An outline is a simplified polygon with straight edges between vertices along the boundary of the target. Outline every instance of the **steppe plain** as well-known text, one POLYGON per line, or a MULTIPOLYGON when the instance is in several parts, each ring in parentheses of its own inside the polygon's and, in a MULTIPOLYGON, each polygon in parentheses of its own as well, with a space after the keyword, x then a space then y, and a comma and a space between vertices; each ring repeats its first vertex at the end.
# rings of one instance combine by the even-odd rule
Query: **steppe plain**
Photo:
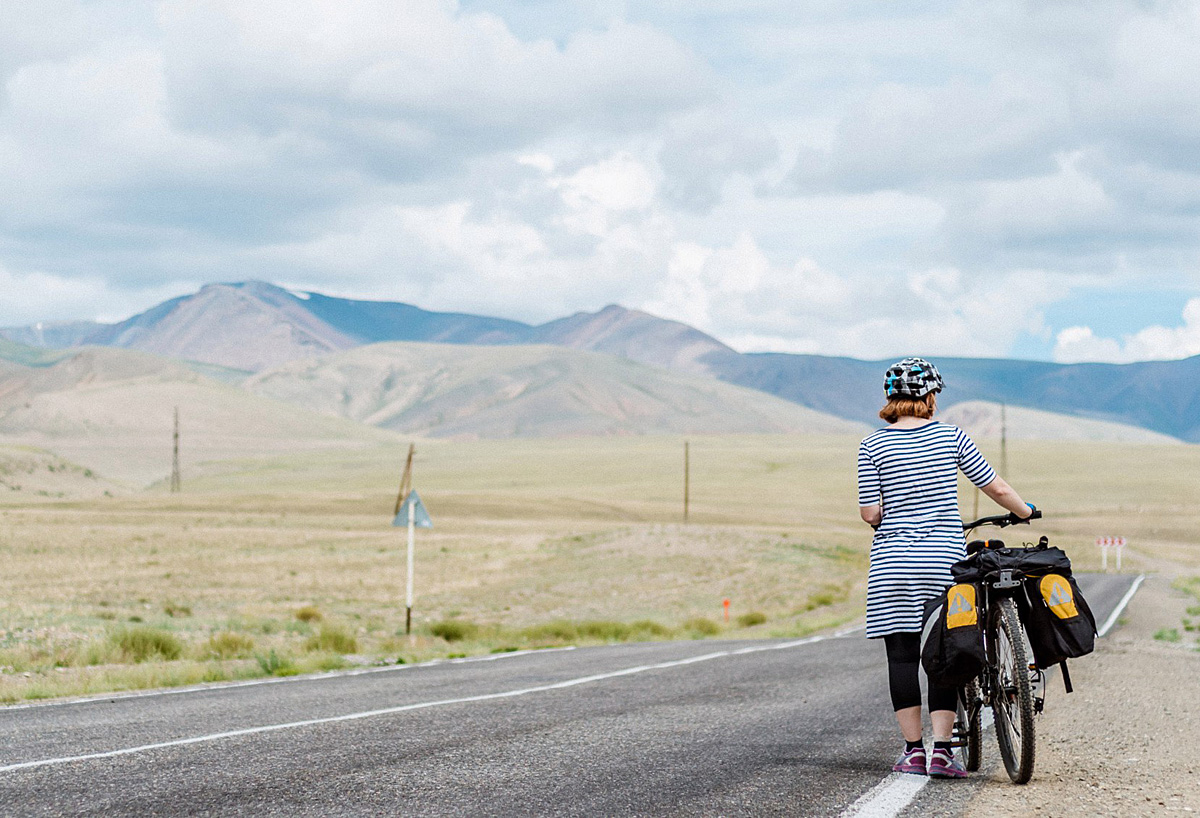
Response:
MULTIPOLYGON (((414 481, 436 524, 417 533, 414 636, 404 636, 404 532, 390 523, 408 440, 382 436, 349 448, 316 447, 290 454, 271 452, 186 465, 183 493, 169 494, 163 481, 141 490, 99 477, 51 455, 10 447, 0 450, 8 481, 49 487, 0 494, 0 549, 5 567, 0 612, 0 697, 6 702, 152 686, 185 684, 550 645, 634 639, 796 635, 853 621, 861 617, 869 530, 857 520, 853 467, 857 436, 692 436, 689 520, 682 522, 684 438, 669 436, 489 441, 417 440, 414 481)), ((1068 550, 1079 570, 1099 569, 1098 535, 1125 536, 1124 571, 1150 572, 1197 594, 1200 450, 1192 446, 1020 441, 1007 446, 1010 481, 1047 512, 1037 530, 1068 550)), ((1179 650, 1195 648, 1194 612, 1167 624, 1161 643, 1179 650)), ((964 515, 974 511, 975 493, 962 486, 964 515)), ((984 451, 999 462, 996 441, 984 441, 984 451)))

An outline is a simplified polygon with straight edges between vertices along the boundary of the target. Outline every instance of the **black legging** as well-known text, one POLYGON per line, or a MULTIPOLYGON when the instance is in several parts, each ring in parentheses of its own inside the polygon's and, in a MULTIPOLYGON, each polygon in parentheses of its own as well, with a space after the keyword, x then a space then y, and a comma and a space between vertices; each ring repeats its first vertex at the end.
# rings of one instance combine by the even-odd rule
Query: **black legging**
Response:
MULTIPOLYGON (((888 659, 890 692, 894 711, 920 705, 921 701, 918 673, 920 662, 920 632, 890 634, 883 637, 888 659)), ((938 710, 957 710, 957 692, 955 688, 936 687, 930 683, 928 690, 928 705, 930 712, 938 710)))

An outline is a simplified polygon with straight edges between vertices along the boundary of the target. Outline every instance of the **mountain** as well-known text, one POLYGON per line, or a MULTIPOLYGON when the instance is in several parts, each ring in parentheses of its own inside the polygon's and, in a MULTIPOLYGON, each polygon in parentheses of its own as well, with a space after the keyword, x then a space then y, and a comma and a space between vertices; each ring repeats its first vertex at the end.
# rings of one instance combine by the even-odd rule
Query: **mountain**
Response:
POLYGON ((702 361, 709 356, 738 355, 735 351, 713 338, 685 324, 656 317, 640 311, 626 309, 617 305, 610 305, 595 313, 582 312, 533 328, 529 341, 600 352, 664 368, 696 374, 710 374, 710 367, 702 361))
POLYGON ((295 361, 253 376, 243 386, 249 391, 321 413, 340 416, 392 430, 434 436, 500 437, 711 432, 750 433, 778 432, 861 433, 864 426, 813 411, 776 397, 723 383, 710 378, 654 368, 614 356, 547 346, 475 346, 392 342, 366 346, 317 359, 295 361))
POLYGON ((229 460, 281 452, 332 447, 375 446, 398 442, 392 434, 268 399, 204 376, 181 363, 130 350, 90 347, 70 352, 51 365, 36 367, 17 366, 6 375, 0 375, 0 441, 6 446, 27 446, 49 451, 111 479, 141 486, 170 476, 173 411, 179 409, 182 431, 181 457, 186 477, 188 467, 209 460, 229 460))
MULTIPOLYGON (((174 299, 119 324, 41 325, 0 330, 0 336, 44 347, 55 337, 71 343, 127 347, 221 367, 208 373, 228 382, 247 372, 261 372, 291 361, 323 356, 377 342, 408 341, 476 345, 547 344, 602 353, 762 391, 814 410, 873 425, 882 399, 881 374, 891 360, 865 361, 841 357, 771 353, 742 354, 692 327, 612 304, 596 313, 580 313, 537 326, 487 316, 431 312, 408 304, 341 299, 314 293, 295 293, 261 282, 208 285, 195 294, 174 299)), ((948 381, 941 405, 982 401, 1140 427, 1191 442, 1200 442, 1200 356, 1191 359, 1130 364, 1059 364, 1023 361, 939 357, 936 362, 948 381)))

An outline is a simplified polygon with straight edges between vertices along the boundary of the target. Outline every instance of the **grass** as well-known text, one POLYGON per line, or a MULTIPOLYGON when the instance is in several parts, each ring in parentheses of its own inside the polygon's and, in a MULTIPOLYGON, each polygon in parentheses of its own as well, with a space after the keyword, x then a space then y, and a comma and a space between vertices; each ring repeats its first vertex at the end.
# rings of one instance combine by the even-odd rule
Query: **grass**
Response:
MULTIPOLYGON (((92 499, 34 500, 0 492, 0 701, 327 670, 359 662, 396 662, 547 646, 732 635, 799 636, 861 616, 870 533, 857 519, 853 480, 854 438, 748 437, 691 438, 691 517, 681 523, 681 437, 418 443, 415 480, 436 527, 417 532, 414 635, 404 636, 404 539, 390 524, 397 471, 407 447, 346 450, 210 463, 187 470, 184 495, 153 491, 92 499), (726 624, 721 602, 743 613, 726 624), (145 637, 115 637, 136 630, 145 637)), ((1200 603, 1200 555, 1193 536, 1200 527, 1200 448, 1080 444, 1035 445, 1018 441, 1009 443, 1009 481, 1048 514, 1036 530, 1067 549, 1078 571, 1099 569, 1098 535, 1125 536, 1125 570, 1173 572, 1200 603)), ((970 514, 973 494, 963 489, 963 514, 970 514)))

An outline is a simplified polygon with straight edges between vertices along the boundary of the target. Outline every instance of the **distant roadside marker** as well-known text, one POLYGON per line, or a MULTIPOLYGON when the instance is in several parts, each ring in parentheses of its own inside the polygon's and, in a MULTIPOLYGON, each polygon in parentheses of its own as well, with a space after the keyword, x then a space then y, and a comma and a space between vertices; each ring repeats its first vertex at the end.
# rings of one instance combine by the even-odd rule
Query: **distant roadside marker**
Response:
POLYGON ((1096 537, 1096 545, 1101 548, 1102 558, 1102 570, 1108 571, 1108 555, 1109 551, 1115 549, 1116 571, 1121 572, 1122 554, 1123 548, 1126 542, 1124 537, 1116 537, 1106 536, 1106 537, 1096 537))

